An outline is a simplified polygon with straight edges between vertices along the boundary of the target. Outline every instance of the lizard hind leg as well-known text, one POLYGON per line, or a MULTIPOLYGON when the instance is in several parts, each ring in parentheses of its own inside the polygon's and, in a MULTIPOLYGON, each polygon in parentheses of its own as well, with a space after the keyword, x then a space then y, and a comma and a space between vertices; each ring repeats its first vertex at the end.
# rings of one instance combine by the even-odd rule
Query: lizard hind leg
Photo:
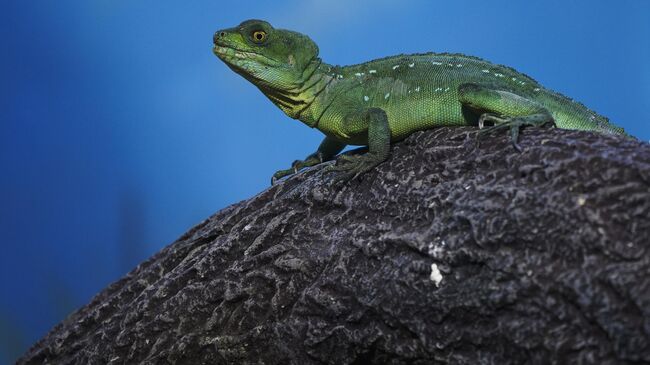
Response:
POLYGON ((535 101, 508 91, 500 90, 476 84, 468 83, 459 86, 458 93, 460 102, 466 106, 481 113, 478 123, 480 128, 484 127, 486 122, 492 122, 494 125, 479 132, 480 136, 494 131, 506 129, 510 130, 511 140, 514 148, 521 152, 521 148, 518 143, 519 132, 522 127, 529 126, 541 126, 554 123, 551 113, 543 106, 535 101))

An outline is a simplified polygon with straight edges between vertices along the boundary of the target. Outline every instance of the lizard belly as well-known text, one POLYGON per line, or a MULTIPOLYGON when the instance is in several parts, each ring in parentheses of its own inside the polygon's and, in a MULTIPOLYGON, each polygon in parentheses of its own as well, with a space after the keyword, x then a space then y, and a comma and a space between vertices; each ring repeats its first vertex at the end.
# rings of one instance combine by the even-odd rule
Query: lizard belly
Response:
POLYGON ((391 135, 391 140, 395 141, 403 139, 414 132, 444 126, 452 126, 467 125, 461 110, 461 105, 455 97, 451 96, 443 98, 427 98, 424 96, 421 98, 415 98, 403 100, 397 100, 385 107, 387 113, 391 135))
MULTIPOLYGON (((368 125, 366 120, 361 120, 359 111, 368 108, 379 108, 386 112, 391 134, 391 141, 397 141, 405 138, 414 132, 444 126, 460 126, 469 124, 465 119, 462 112, 462 107, 455 92, 435 92, 435 88, 431 90, 426 85, 417 91, 405 92, 393 96, 389 93, 374 93, 364 92, 363 96, 350 92, 336 99, 336 106, 325 111, 319 121, 318 129, 329 137, 351 145, 368 145, 367 132, 368 125), (364 95, 371 94, 370 98, 364 95)), ((449 87, 447 91, 456 89, 449 87)))

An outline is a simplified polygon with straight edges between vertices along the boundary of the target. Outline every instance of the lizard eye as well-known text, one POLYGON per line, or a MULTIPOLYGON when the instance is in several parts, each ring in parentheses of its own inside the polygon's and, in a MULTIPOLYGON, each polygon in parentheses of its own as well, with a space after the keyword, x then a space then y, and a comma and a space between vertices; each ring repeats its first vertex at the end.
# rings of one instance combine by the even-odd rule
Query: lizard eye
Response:
POLYGON ((261 31, 254 31, 252 34, 252 38, 255 43, 261 43, 265 41, 267 37, 267 33, 263 31, 259 30, 261 31))

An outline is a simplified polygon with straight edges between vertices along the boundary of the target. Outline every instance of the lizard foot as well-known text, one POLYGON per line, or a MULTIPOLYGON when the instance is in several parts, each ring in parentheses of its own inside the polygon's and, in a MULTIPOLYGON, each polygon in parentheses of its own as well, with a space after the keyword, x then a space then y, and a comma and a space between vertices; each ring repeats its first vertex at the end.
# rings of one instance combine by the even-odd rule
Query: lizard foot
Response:
POLYGON ((280 179, 286 176, 295 174, 302 169, 306 167, 310 167, 323 162, 324 160, 322 153, 317 152, 307 157, 305 160, 295 160, 292 164, 290 169, 280 170, 274 173, 271 179, 271 185, 273 185, 280 179))
POLYGON ((324 171, 327 173, 336 171, 340 173, 335 176, 333 180, 334 183, 343 183, 355 178, 361 174, 371 170, 385 160, 372 153, 369 152, 362 155, 342 155, 337 158, 336 164, 326 167, 324 171))
POLYGON ((478 133, 479 137, 492 133, 492 132, 507 129, 510 131, 512 146, 521 153, 522 149, 518 142, 519 133, 521 128, 528 126, 541 127, 547 124, 555 125, 553 118, 548 114, 543 113, 517 117, 500 117, 496 115, 488 113, 485 113, 480 116, 478 123, 480 130, 478 133), (495 125, 485 128, 485 121, 493 122, 495 125))

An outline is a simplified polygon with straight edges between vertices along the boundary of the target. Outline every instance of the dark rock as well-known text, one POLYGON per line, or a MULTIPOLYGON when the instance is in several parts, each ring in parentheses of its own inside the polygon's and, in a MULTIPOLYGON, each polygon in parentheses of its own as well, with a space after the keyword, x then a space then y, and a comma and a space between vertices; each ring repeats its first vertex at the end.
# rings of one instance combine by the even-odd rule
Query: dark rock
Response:
POLYGON ((215 214, 96 296, 94 300, 61 323, 19 360, 19 364, 300 364, 321 363, 342 364, 461 363, 465 364, 578 363, 650 363, 650 145, 635 140, 576 131, 528 129, 521 133, 522 154, 515 152, 505 135, 487 136, 477 145, 470 128, 440 129, 417 133, 393 147, 391 159, 370 172, 342 186, 332 186, 320 167, 311 169, 215 214))

